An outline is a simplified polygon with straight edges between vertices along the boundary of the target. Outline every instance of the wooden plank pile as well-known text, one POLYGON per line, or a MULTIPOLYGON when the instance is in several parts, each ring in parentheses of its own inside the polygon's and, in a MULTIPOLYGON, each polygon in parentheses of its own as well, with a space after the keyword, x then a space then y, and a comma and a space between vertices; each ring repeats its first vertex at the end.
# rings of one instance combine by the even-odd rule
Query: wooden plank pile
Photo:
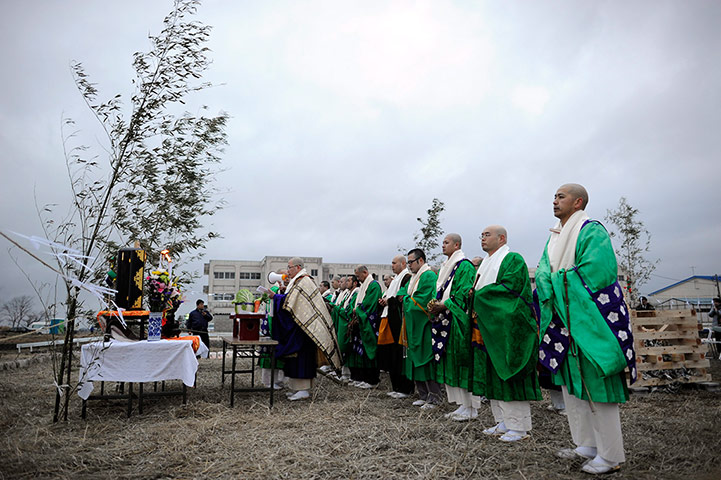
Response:
POLYGON ((637 360, 638 379, 632 387, 646 387, 668 385, 678 383, 698 383, 711 381, 711 376, 707 371, 711 363, 706 357, 708 346, 702 342, 698 332, 701 328, 694 310, 661 310, 641 311, 631 310, 631 321, 637 360))

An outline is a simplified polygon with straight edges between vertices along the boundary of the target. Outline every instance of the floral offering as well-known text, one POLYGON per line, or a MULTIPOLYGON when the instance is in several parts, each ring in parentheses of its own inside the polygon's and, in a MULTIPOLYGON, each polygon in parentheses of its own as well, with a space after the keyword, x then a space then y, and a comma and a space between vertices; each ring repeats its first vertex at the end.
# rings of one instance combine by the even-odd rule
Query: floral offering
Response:
POLYGON ((159 269, 160 270, 153 270, 146 278, 146 285, 148 293, 148 304, 149 310, 153 312, 170 311, 175 312, 182 302, 182 293, 174 278, 172 280, 168 271, 159 269))

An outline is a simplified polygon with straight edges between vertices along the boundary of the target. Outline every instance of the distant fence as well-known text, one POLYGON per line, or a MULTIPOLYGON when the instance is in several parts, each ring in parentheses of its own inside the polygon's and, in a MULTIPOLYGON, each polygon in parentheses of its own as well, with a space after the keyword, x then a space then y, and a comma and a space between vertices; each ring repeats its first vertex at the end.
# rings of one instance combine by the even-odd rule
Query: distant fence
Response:
MULTIPOLYGON (((40 348, 61 345, 65 342, 63 341, 65 340, 60 339, 54 340, 40 342, 20 343, 16 345, 19 354, 23 348, 29 348, 30 352, 32 352, 34 348, 40 348)), ((73 344, 80 344, 95 341, 101 340, 103 337, 84 337, 80 338, 73 338, 73 344)))

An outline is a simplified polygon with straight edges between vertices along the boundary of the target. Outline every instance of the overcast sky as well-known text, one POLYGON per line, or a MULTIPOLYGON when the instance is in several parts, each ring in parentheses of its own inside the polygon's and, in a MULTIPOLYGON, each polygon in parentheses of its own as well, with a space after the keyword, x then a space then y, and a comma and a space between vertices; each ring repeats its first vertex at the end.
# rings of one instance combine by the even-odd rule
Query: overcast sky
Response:
MULTIPOLYGON (((721 273, 720 167, 721 127, 721 1, 515 1, 478 2, 468 1, 214 1, 203 2, 196 19, 213 26, 211 41, 213 63, 205 78, 220 85, 194 100, 230 114, 227 146, 217 183, 229 205, 208 222, 225 237, 209 243, 205 258, 258 260, 267 255, 321 256, 328 262, 388 263, 399 246, 408 247, 434 196, 445 202, 443 229, 461 233, 468 257, 482 254, 477 236, 486 225, 500 223, 508 228, 510 246, 536 267, 554 219, 551 202, 556 188, 564 182, 582 183, 590 192, 589 216, 600 219, 625 196, 653 234, 650 257, 661 259, 654 277, 641 291, 647 292, 692 275, 721 273)), ((62 115, 73 117, 83 130, 83 142, 97 146, 103 144, 70 75, 69 62, 81 61, 104 97, 132 93, 132 53, 148 49, 147 34, 159 32, 172 1, 25 1, 0 4, 0 156, 2 163, 0 229, 39 235, 32 191, 42 203, 68 204, 60 126, 62 115)), ((31 292, 27 282, 7 254, 8 242, 0 238, 0 300, 31 292)), ((28 257, 18 256, 24 268, 36 279, 51 278, 28 257)), ((192 301, 205 282, 205 278, 188 289, 192 301)))

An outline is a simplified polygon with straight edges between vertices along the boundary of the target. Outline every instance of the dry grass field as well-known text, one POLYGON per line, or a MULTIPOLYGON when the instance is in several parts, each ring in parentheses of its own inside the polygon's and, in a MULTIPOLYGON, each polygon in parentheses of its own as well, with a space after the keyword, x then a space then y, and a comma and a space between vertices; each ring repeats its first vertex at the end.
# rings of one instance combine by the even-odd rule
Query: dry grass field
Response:
MULTIPOLYGON (((244 478, 331 479, 448 478, 569 479, 590 477, 580 471, 580 463, 554 458, 554 451, 571 445, 566 418, 546 410, 547 400, 533 405, 534 429, 530 439, 509 446, 482 434, 481 430, 493 423, 488 405, 483 407, 477 420, 465 424, 443 419, 450 406, 423 413, 408 400, 395 400, 386 396, 388 381, 384 379, 379 389, 367 391, 342 386, 319 376, 310 402, 289 402, 281 392, 273 409, 268 409, 267 394, 237 395, 234 409, 229 407, 228 387, 221 388, 219 359, 201 360, 197 388, 189 390, 189 403, 183 407, 180 397, 146 399, 144 413, 126 418, 124 401, 97 401, 90 403, 87 420, 80 419, 81 401, 73 394, 68 423, 52 424, 53 391, 51 361, 36 362, 20 369, 0 370, 0 478, 244 478)), ((630 479, 721 478, 721 393, 683 388, 675 393, 661 392, 633 396, 621 411, 628 460, 620 471, 609 478, 630 479)), ((714 379, 721 378, 721 362, 713 360, 714 379)), ((17 358, 17 354, 5 351, 0 361, 17 358)))

